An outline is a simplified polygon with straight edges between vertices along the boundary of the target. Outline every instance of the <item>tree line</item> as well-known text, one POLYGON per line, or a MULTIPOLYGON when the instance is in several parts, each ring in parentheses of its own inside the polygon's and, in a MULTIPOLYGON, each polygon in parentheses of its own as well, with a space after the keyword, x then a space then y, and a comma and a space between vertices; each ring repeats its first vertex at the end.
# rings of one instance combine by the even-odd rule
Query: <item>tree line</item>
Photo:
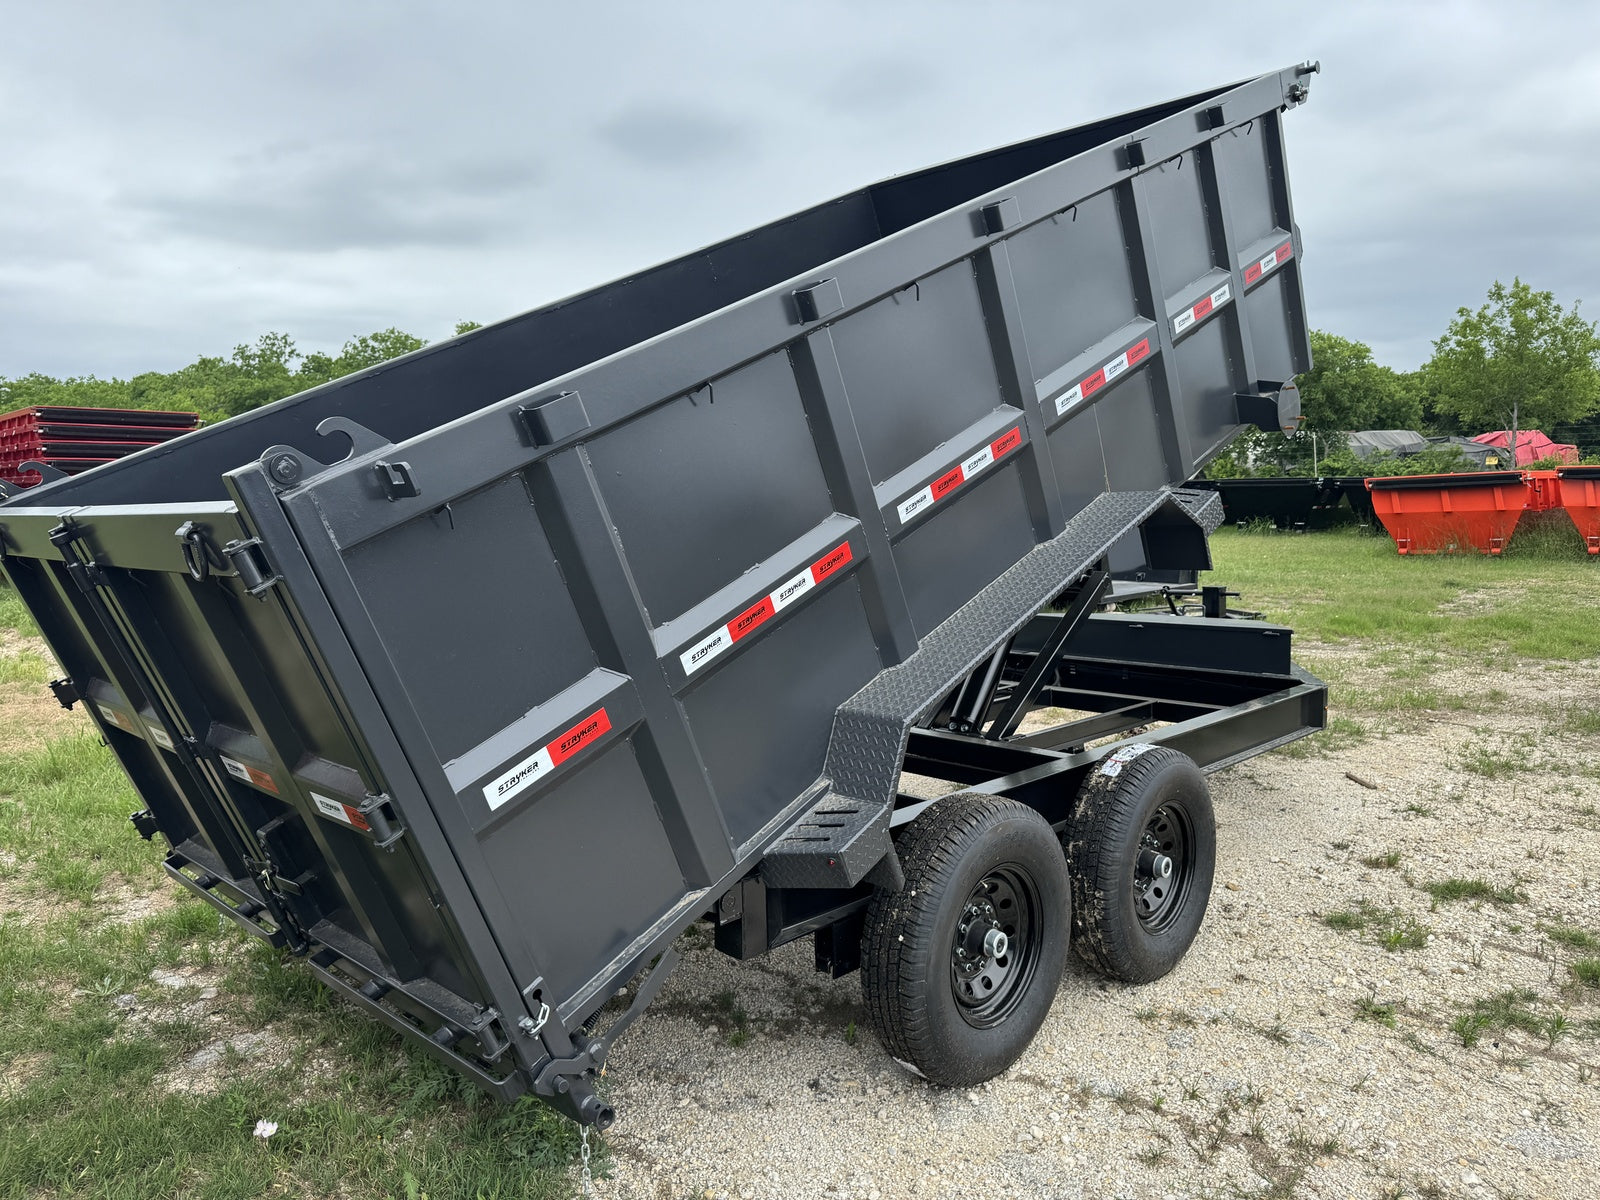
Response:
MULTIPOLYGON (((1333 474, 1346 466, 1341 434, 1368 429, 1413 430, 1431 435, 1475 435, 1497 429, 1518 434, 1536 428, 1556 441, 1576 444, 1585 456, 1600 455, 1600 332, 1581 316, 1579 301, 1564 309, 1551 291, 1537 291, 1518 277, 1508 286, 1496 280, 1479 308, 1461 307, 1433 348, 1433 356, 1416 371, 1400 372, 1376 363, 1368 345, 1322 331, 1310 332, 1314 368, 1299 377, 1303 418, 1300 435, 1247 435, 1216 466, 1219 474, 1240 471, 1250 462, 1266 462, 1273 470, 1309 467, 1317 449, 1332 460, 1333 474)), ((1448 469, 1455 452, 1447 450, 1414 464, 1427 469, 1448 469)))
MULTIPOLYGON (((1575 443, 1586 456, 1600 454, 1600 333, 1580 315, 1578 302, 1565 309, 1550 291, 1537 291, 1518 278, 1509 286, 1496 280, 1480 308, 1460 307, 1426 363, 1413 372, 1397 371, 1376 362, 1368 345, 1324 331, 1312 331, 1313 368, 1298 378, 1304 417, 1299 435, 1246 435, 1215 466, 1214 473, 1238 473, 1263 460, 1276 469, 1299 469, 1339 449, 1339 434, 1366 429, 1402 429, 1470 436, 1487 431, 1540 429, 1558 441, 1575 443)), ((423 347, 425 340, 392 327, 350 339, 337 355, 300 352, 289 334, 274 332, 235 347, 229 357, 204 357, 171 373, 149 372, 128 379, 56 378, 38 374, 0 380, 0 412, 31 405, 73 405, 194 411, 213 423, 423 347)), ((476 322, 458 322, 456 335, 480 328, 476 322)))
MULTIPOLYGON (((427 346, 426 340, 393 327, 349 339, 337 355, 318 352, 303 354, 288 333, 264 333, 253 343, 237 345, 228 357, 203 357, 171 373, 146 372, 127 379, 100 379, 92 376, 56 378, 36 373, 10 379, 0 378, 0 413, 38 404, 195 412, 211 424, 427 346)), ((478 322, 458 321, 453 332, 459 335, 481 327, 478 322)))

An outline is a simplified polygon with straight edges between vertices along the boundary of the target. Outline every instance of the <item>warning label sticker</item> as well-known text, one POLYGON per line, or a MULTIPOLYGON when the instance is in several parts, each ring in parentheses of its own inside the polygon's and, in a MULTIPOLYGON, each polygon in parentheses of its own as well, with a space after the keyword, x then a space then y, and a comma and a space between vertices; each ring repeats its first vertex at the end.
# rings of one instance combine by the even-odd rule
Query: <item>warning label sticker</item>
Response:
POLYGON ((364 831, 370 830, 370 826, 358 809, 352 806, 316 793, 312 791, 311 797, 316 807, 322 814, 351 827, 364 831))
POLYGON ((964 483, 985 470, 1000 458, 1022 443, 1020 424, 972 454, 927 486, 903 500, 896 507, 896 512, 902 525, 909 523, 914 516, 956 490, 964 483))
POLYGON ((781 611, 797 601, 852 560, 853 556, 850 544, 846 542, 841 544, 763 597, 726 624, 712 631, 680 654, 680 662, 686 674, 692 674, 706 665, 781 611))
POLYGON ((243 782, 251 784, 273 794, 279 794, 279 789, 270 774, 226 756, 218 756, 228 773, 243 782))
POLYGON ((99 703, 96 707, 104 720, 128 732, 134 732, 133 722, 124 714, 105 705, 99 703))
POLYGON ((1244 274, 1244 278, 1247 285, 1254 283, 1277 266, 1291 257, 1293 251, 1292 242, 1286 242, 1272 252, 1246 267, 1244 274))
POLYGON ((1057 398, 1055 404, 1057 416, 1063 415, 1071 408, 1096 392, 1148 357, 1150 353, 1150 345, 1147 337, 1101 366, 1094 372, 1057 398))
POLYGON ((572 757, 612 728, 607 711, 602 707, 513 766, 482 789, 490 808, 496 809, 508 802, 531 785, 547 776, 554 768, 572 757))
POLYGON ((159 727, 152 726, 150 729, 150 734, 153 741, 158 745, 168 750, 173 750, 174 746, 171 737, 167 734, 165 730, 159 727))
POLYGON ((1181 334, 1198 322, 1210 315, 1216 308, 1225 303, 1231 298, 1231 285, 1225 283, 1173 319, 1174 334, 1181 334))

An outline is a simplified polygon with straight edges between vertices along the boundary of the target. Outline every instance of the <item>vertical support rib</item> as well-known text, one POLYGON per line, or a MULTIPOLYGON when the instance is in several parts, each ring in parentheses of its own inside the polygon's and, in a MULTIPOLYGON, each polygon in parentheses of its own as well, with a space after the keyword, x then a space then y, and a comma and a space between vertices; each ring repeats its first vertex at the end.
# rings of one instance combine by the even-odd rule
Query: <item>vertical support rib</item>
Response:
POLYGON ((549 458, 528 473, 536 509, 565 568, 578 612, 601 664, 632 677, 646 717, 636 744, 641 766, 653 788, 675 797, 677 804, 660 806, 664 827, 688 884, 704 887, 734 866, 729 835, 681 707, 671 692, 654 645, 651 627, 586 454, 581 446, 549 458))
POLYGON ((1275 110, 1261 117, 1265 137, 1274 215, 1277 224, 1288 231, 1294 243, 1294 253, 1290 261, 1280 268, 1292 271, 1293 284, 1284 288, 1286 302, 1289 308, 1288 320, 1295 351, 1296 365, 1301 372, 1311 369, 1312 363, 1302 277, 1303 246, 1294 220, 1281 115, 1275 110))
POLYGON ((1160 430, 1161 448, 1170 479, 1187 479, 1194 461, 1187 428, 1180 419, 1174 398, 1182 393, 1171 323, 1166 312, 1167 291, 1162 280, 1149 224, 1150 205, 1143 176, 1138 174, 1116 193, 1130 259, 1130 268, 1140 312, 1155 322, 1160 351, 1160 370, 1150 376, 1160 430))
POLYGON ((1258 377, 1254 352, 1245 311, 1245 281, 1237 260, 1238 243, 1234 235, 1228 197, 1219 180, 1213 144, 1209 141, 1195 148, 1194 156, 1201 183, 1214 262, 1229 271, 1232 293, 1234 297, 1232 319, 1226 323, 1232 380, 1236 392, 1255 392, 1258 377))
POLYGON ((858 574, 870 626, 886 667, 902 662, 917 650, 918 640, 861 443, 831 332, 825 326, 794 342, 790 349, 791 361, 826 482, 835 508, 859 520, 867 546, 867 560, 858 574))
POLYGON ((1003 398, 1022 410, 1030 454, 1021 468, 1025 495, 1039 542, 1054 536, 1064 528, 1065 517, 1060 488, 1046 441, 1046 424, 1039 406, 1036 382, 1026 344, 1007 245, 999 240, 978 253, 973 260, 988 334, 1003 398))

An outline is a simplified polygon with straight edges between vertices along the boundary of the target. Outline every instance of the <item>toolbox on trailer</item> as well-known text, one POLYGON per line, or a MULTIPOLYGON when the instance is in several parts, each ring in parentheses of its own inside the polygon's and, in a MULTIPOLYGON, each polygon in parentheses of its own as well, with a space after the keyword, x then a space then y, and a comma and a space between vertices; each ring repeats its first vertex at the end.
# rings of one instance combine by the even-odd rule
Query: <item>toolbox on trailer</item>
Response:
POLYGON ((1290 663, 1288 630, 1233 618, 1099 613, 1113 569, 1131 579, 1206 569, 1216 498, 1180 487, 1245 426, 1292 428, 1299 411, 1290 379, 1311 365, 1281 119, 1307 99, 1308 64, 974 156, 866 188, 645 272, 482 329, 0 503, 0 560, 66 669, 57 696, 85 707, 145 801, 135 826, 169 846, 168 873, 257 935, 304 957, 323 982, 505 1098, 530 1090, 587 1124, 613 1119, 594 1082, 614 1038, 661 987, 682 930, 709 915, 721 949, 743 957, 810 935, 823 969, 861 968, 871 1021, 894 1055, 941 1083, 985 1077, 1020 1055, 1049 1005, 1069 938, 1109 974, 1138 979, 1171 967, 1204 911, 1215 847, 1203 774, 1321 727, 1325 689, 1290 663), (966 789, 935 800, 903 789, 906 770, 966 789), (1048 729, 1022 723, 1046 705, 1068 713, 1048 729), (1107 834, 1109 812, 1134 821, 1132 841, 1107 834), (630 980, 637 983, 614 1022, 601 1011, 630 980))

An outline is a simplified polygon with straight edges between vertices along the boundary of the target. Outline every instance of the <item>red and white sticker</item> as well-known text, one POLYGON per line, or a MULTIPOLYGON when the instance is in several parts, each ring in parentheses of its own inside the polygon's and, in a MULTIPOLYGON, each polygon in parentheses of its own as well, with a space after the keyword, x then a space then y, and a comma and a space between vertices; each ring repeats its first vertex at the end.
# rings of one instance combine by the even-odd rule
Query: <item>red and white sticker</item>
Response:
POLYGON ((1224 284, 1209 295, 1193 305, 1175 318, 1173 324, 1175 334, 1180 334, 1209 315, 1218 307, 1231 298, 1230 285, 1224 284))
POLYGON ((851 561, 853 556, 849 543, 845 541, 796 575, 781 584, 730 621, 707 635, 680 655, 680 661, 686 674, 693 674, 782 610, 795 602, 851 561))
POLYGON ((97 708, 104 720, 128 732, 135 732, 134 724, 126 715, 103 704, 98 704, 97 708))
POLYGON ((226 756, 218 756, 228 773, 241 781, 258 787, 273 794, 279 794, 279 789, 270 774, 226 756))
POLYGON ((370 825, 357 808, 311 791, 310 796, 319 812, 350 827, 363 831, 370 831, 370 825))
POLYGON ((1150 345, 1147 337, 1109 361, 1056 399, 1056 412, 1058 416, 1063 415, 1072 407, 1095 393, 1149 356, 1150 345))
POLYGON ((1292 242, 1285 242, 1274 251, 1245 268, 1244 279, 1247 285, 1253 284, 1265 274, 1271 271, 1292 256, 1292 242))
POLYGON ((513 766, 482 789, 491 810, 502 806, 531 785, 544 778, 558 766, 610 730, 611 724, 606 710, 602 707, 513 766))
POLYGON ((974 453, 926 486, 899 503, 896 510, 902 525, 908 523, 915 515, 939 501, 1022 443, 1021 426, 1017 426, 974 453))

